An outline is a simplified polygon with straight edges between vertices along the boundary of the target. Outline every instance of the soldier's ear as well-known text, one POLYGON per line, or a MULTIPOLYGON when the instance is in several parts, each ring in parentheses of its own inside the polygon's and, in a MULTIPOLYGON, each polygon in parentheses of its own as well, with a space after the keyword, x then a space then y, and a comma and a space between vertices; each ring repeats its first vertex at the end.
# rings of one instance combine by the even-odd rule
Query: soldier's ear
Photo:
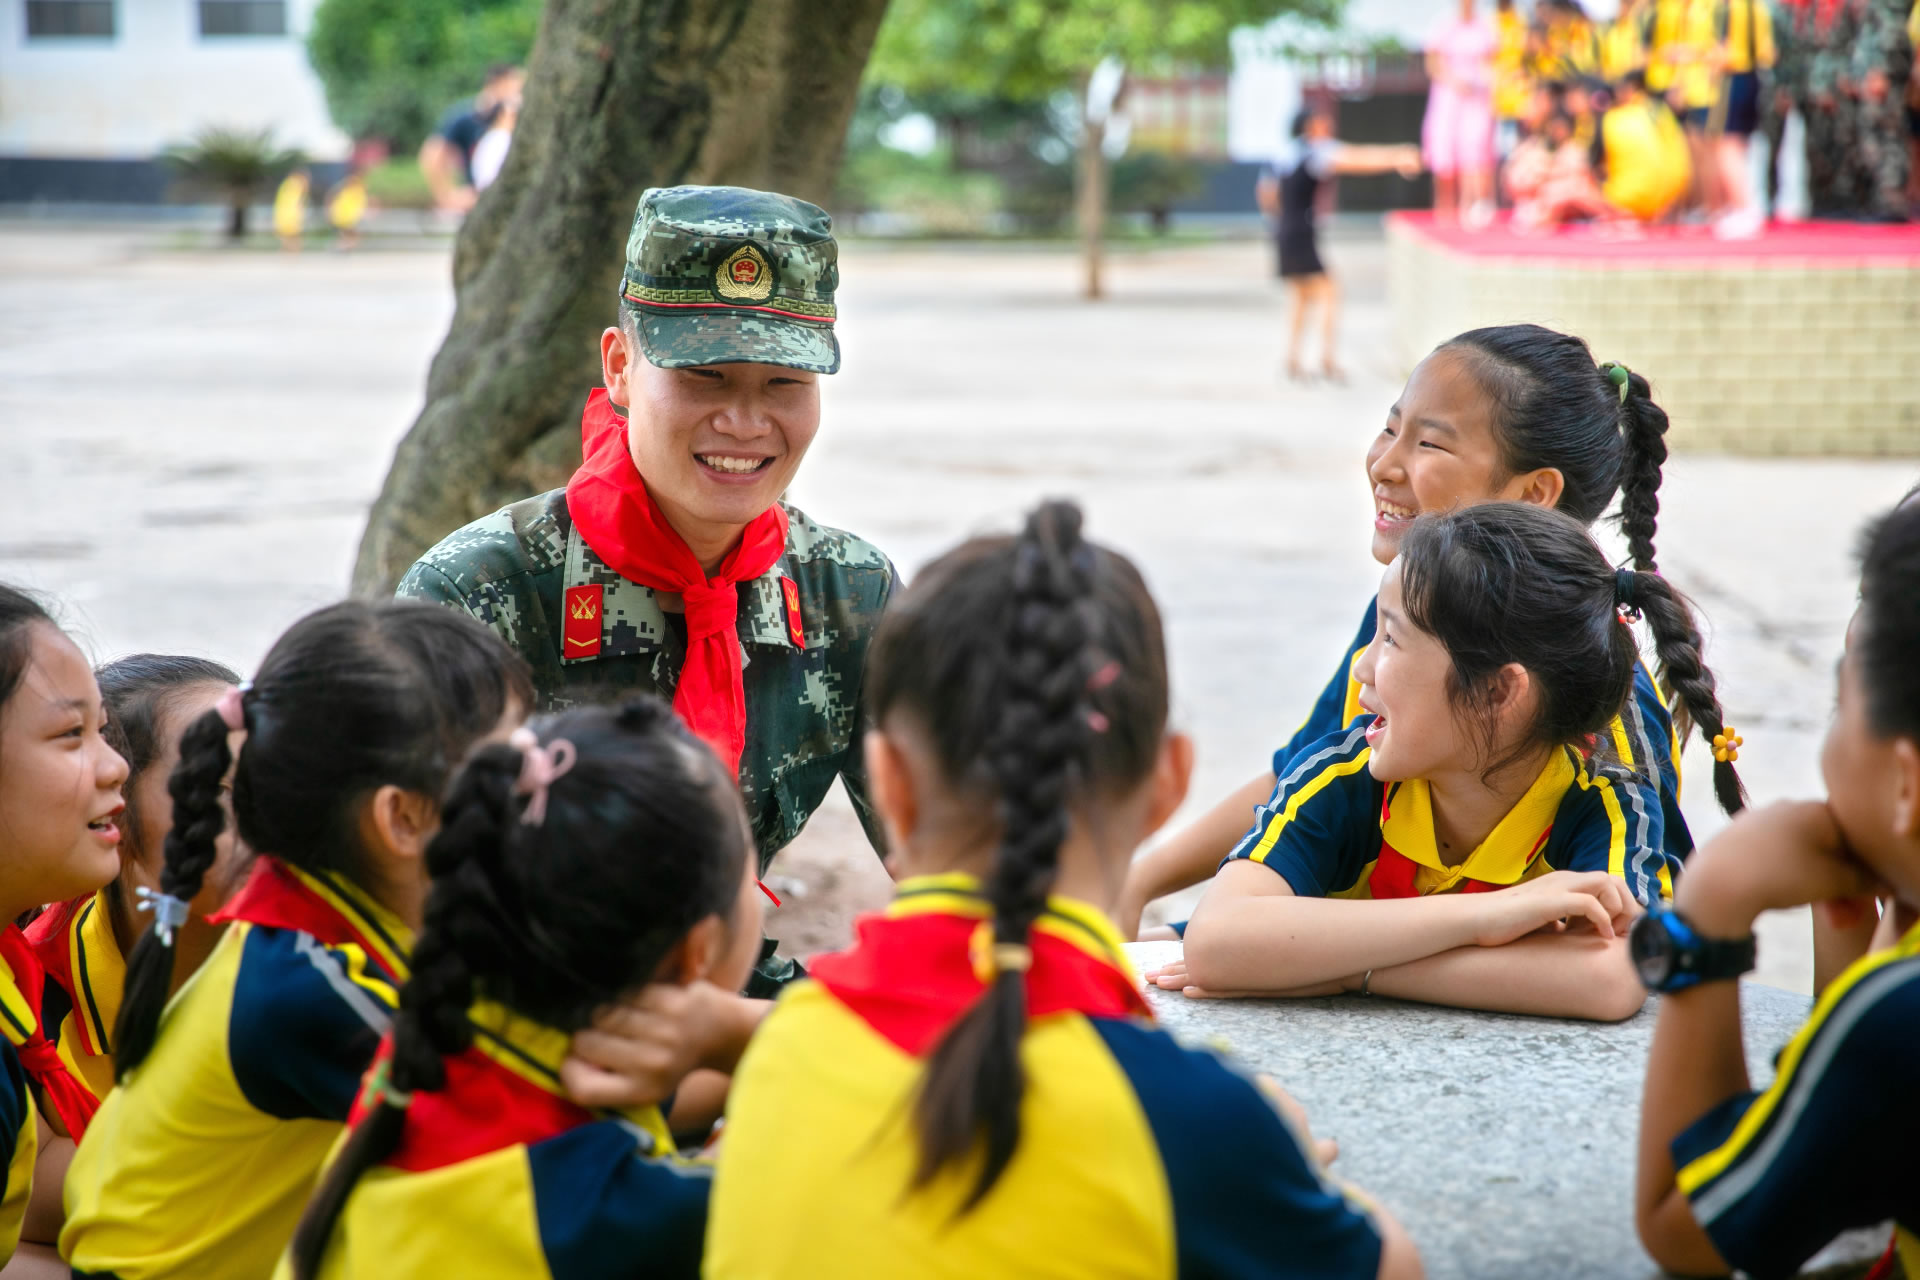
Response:
POLYGON ((601 344, 604 383, 611 404, 625 408, 631 405, 629 381, 633 354, 630 350, 624 333, 618 327, 609 327, 602 333, 601 344))

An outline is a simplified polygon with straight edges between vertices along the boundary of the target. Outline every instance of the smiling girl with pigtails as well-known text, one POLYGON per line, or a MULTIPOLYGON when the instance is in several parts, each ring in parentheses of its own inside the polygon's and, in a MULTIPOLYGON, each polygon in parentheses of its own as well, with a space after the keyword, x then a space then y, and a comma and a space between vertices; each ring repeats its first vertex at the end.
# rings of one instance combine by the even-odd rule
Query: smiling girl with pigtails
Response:
MULTIPOLYGON (((1656 572, 1654 539, 1668 419, 1642 376, 1618 364, 1598 364, 1582 339, 1534 325, 1508 325, 1469 331, 1441 345, 1416 367, 1365 458, 1372 499, 1372 554, 1383 567, 1392 561, 1415 517, 1489 501, 1516 501, 1557 510, 1593 526, 1619 496, 1618 518, 1633 569, 1656 572)), ((1123 931, 1133 937, 1147 902, 1207 880, 1245 832, 1253 813, 1306 745, 1351 724, 1360 711, 1352 667, 1375 636, 1378 612, 1370 600, 1356 634, 1302 726, 1274 754, 1268 767, 1186 827, 1159 842, 1133 865, 1118 914, 1123 931)), ((1621 796, 1647 825, 1647 839, 1682 861, 1693 845, 1679 807, 1678 747, 1667 694, 1642 663, 1633 672, 1633 695, 1604 729, 1613 759, 1635 777, 1621 779, 1621 796)))
POLYGON ((1517 1013, 1617 1021, 1638 1011, 1645 994, 1625 956, 1625 927, 1645 903, 1670 899, 1679 861, 1660 847, 1626 793, 1634 775, 1606 760, 1604 731, 1630 697, 1639 654, 1630 619, 1644 616, 1684 734, 1694 727, 1715 743, 1714 792, 1729 814, 1745 804, 1735 768, 1739 738, 1725 723, 1687 601, 1656 573, 1613 568, 1577 521, 1536 505, 1492 502, 1414 520, 1380 583, 1377 632, 1354 665, 1362 714, 1353 724, 1300 750, 1199 904, 1187 930, 1184 959, 1157 972, 1157 983, 1193 995, 1305 995, 1349 991, 1517 1013))

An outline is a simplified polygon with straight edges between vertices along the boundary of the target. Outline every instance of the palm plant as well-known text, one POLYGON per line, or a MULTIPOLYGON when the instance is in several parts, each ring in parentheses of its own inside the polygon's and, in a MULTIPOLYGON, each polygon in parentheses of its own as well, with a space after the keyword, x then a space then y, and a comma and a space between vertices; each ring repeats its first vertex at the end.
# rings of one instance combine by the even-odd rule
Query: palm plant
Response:
POLYGON ((236 243, 246 236, 249 206, 290 171, 305 161, 298 149, 281 149, 274 141, 272 127, 256 131, 212 126, 202 129, 189 143, 169 148, 163 156, 187 188, 222 198, 228 207, 227 238, 236 243))

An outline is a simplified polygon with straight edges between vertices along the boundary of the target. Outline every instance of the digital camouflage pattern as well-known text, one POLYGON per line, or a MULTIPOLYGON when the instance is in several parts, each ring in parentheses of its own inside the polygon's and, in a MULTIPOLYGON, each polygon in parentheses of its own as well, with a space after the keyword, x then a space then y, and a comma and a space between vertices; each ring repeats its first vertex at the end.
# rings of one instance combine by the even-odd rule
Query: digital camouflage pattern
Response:
MULTIPOLYGON (((858 742, 862 672, 869 642, 892 592, 895 571, 883 552, 853 535, 817 524, 790 505, 787 550, 765 575, 740 584, 738 632, 743 650, 746 735, 739 776, 759 851, 761 869, 796 836, 840 776, 877 849, 879 829, 868 801, 858 742), (783 578, 796 586, 804 649, 791 639, 783 578)), ((461 608, 497 633, 531 665, 539 712, 555 711, 644 691, 671 700, 687 649, 684 618, 662 609, 656 591, 624 578, 593 551, 574 527, 563 488, 512 504, 451 534, 411 567, 395 594, 461 608), (601 586, 600 652, 580 659, 563 657, 564 603, 569 587, 601 586)))
POLYGON ((1774 21, 1779 53, 1768 136, 1777 148, 1786 106, 1798 108, 1805 122, 1809 193, 1815 216, 1903 215, 1907 165, 1901 96, 1914 56, 1904 28, 1906 0, 1835 0, 1831 3, 1775 2, 1774 21), (1869 92, 1869 81, 1878 81, 1878 95, 1869 92))
POLYGON ((788 196, 738 187, 681 186, 646 190, 637 208, 627 247, 622 299, 649 362, 666 369, 738 362, 778 364, 824 374, 838 372, 841 356, 833 329, 838 268, 830 215, 815 205, 788 196))

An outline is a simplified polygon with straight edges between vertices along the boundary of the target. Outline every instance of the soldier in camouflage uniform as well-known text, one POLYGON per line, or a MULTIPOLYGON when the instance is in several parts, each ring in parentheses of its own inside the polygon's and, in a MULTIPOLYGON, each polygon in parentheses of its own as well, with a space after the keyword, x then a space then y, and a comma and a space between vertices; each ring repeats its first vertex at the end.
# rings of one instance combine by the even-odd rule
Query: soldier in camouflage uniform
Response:
MULTIPOLYGON (((627 247, 620 324, 601 337, 607 391, 589 399, 588 415, 627 412, 622 439, 653 503, 707 574, 776 505, 818 427, 818 375, 836 373, 841 357, 833 329, 838 252, 825 211, 789 197, 737 188, 650 189, 640 201, 627 247)), ((738 774, 764 869, 776 852, 794 838, 840 777, 876 849, 882 841, 867 795, 860 746, 862 673, 868 644, 895 585, 894 566, 876 547, 784 505, 787 538, 771 568, 737 584, 737 632, 746 718, 738 774)), ((677 595, 624 577, 582 534, 565 488, 517 502, 448 536, 411 567, 396 592, 465 611, 494 629, 531 664, 541 711, 647 691, 673 700, 688 653, 688 621, 677 595)), ((751 993, 793 976, 797 966, 771 956, 771 943, 751 993)))
POLYGON ((1877 220, 1906 220, 1909 157, 1903 95, 1915 55, 1906 32, 1908 0, 1855 0, 1860 10, 1847 79, 1847 106, 1853 116, 1852 186, 1858 211, 1877 220))
POLYGON ((1908 158, 1903 143, 1900 94, 1913 58, 1898 0, 1787 0, 1775 18, 1780 49, 1779 84, 1790 90, 1806 121, 1809 191, 1814 215, 1829 217, 1903 217, 1908 158))

